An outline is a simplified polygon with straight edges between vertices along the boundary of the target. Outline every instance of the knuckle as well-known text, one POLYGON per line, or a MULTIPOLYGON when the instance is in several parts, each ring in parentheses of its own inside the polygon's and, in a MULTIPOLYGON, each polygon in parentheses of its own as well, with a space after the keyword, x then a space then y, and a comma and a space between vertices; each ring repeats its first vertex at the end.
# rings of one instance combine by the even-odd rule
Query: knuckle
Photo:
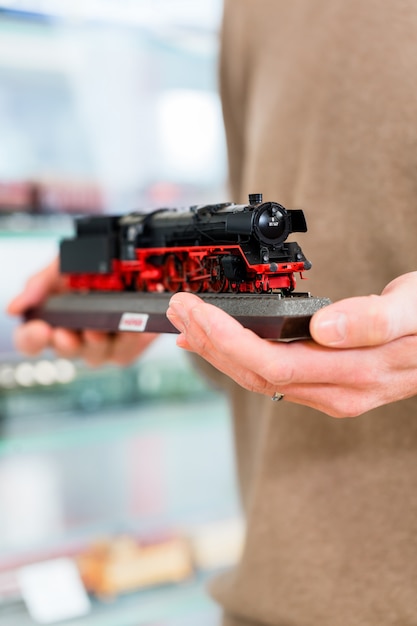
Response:
POLYGON ((266 395, 270 395, 269 385, 267 381, 252 371, 246 371, 240 378, 239 384, 243 387, 252 392, 266 395))
POLYGON ((356 418, 370 410, 371 407, 367 398, 358 397, 354 398, 349 394, 339 398, 338 398, 332 403, 329 415, 336 418, 356 418))

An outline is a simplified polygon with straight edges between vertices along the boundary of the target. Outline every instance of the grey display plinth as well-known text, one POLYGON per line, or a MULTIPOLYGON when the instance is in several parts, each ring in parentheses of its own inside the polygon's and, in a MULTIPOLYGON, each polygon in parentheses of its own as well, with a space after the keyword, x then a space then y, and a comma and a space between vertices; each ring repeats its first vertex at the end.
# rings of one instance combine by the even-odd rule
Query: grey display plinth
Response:
MULTIPOLYGON (((51 297, 42 307, 29 310, 26 315, 26 319, 42 319, 53 325, 78 330, 86 328, 111 332, 124 331, 171 333, 178 332, 165 316, 172 294, 134 293, 109 293, 97 292, 85 294, 68 294, 51 297)), ((276 294, 228 294, 197 294, 201 299, 222 309, 262 338, 285 341, 309 338, 309 322, 312 315, 319 309, 329 304, 330 299, 314 297, 307 294, 298 294, 288 297, 282 297, 276 294)))

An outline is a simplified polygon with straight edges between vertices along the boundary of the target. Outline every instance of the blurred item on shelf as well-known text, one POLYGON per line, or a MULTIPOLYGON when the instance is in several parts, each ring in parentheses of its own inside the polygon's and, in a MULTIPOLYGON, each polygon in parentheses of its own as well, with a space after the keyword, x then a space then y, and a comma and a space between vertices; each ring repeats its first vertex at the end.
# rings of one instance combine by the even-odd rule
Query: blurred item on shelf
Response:
POLYGON ((76 376, 76 366, 72 361, 63 358, 51 359, 41 358, 37 360, 21 360, 14 363, 0 363, 0 390, 9 390, 21 387, 27 388, 37 386, 45 387, 56 384, 67 384, 73 381, 76 376))
POLYGON ((243 519, 239 517, 231 519, 205 523, 190 533, 190 540, 195 566, 202 571, 207 571, 227 568, 233 566, 240 558, 242 552, 245 535, 245 528, 243 519))
POLYGON ((181 582, 190 578, 194 571, 189 543, 186 539, 180 536, 176 536, 150 543, 140 542, 126 535, 94 543, 87 551, 77 557, 77 561, 81 577, 87 590, 99 597, 111 597, 150 586, 181 582))
POLYGON ((17 571, 17 578, 20 591, 28 612, 33 622, 37 624, 52 624, 84 616, 90 613, 92 607, 79 573, 76 563, 71 558, 59 558, 22 567, 17 571))
POLYGON ((6 214, 23 212, 36 215, 61 214, 96 214, 104 211, 105 201, 103 190, 96 183, 88 181, 62 180, 52 180, 48 181, 0 181, 0 213, 6 214))
MULTIPOLYGON (((244 524, 240 517, 209 522, 199 528, 174 532, 158 538, 139 537, 126 533, 95 540, 70 554, 65 552, 53 555, 53 559, 72 559, 76 564, 86 590, 98 598, 105 600, 150 587, 179 584, 201 574, 222 570, 232 567, 240 557, 244 539, 244 524)), ((0 590, 4 602, 18 597, 18 590, 16 573, 23 568, 50 561, 52 555, 45 555, 46 559, 39 559, 27 564, 20 563, 16 568, 2 570, 0 578, 0 590)))
MULTIPOLYGON (((244 523, 240 517, 219 519, 197 528, 184 527, 166 531, 159 535, 125 533, 111 534, 76 545, 47 550, 40 553, 12 558, 0 563, 0 624, 4 609, 22 601, 21 573, 25 571, 40 571, 55 563, 65 562, 73 564, 87 593, 95 598, 94 607, 98 608, 101 603, 146 591, 167 589, 196 583, 203 587, 213 573, 226 570, 235 565, 241 553, 244 539, 244 523)), ((47 584, 49 589, 50 579, 47 584)))

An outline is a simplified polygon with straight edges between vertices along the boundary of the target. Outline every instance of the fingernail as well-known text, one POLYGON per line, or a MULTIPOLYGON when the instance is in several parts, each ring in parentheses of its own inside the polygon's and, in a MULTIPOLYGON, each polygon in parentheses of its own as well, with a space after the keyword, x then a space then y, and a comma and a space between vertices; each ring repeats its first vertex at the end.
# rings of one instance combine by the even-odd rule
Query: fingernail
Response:
POLYGON ((168 310, 167 310, 166 314, 168 318, 171 322, 180 332, 184 333, 189 324, 189 319, 188 314, 186 310, 183 305, 179 302, 171 299, 168 310))
POLYGON ((315 336, 320 342, 326 345, 336 345, 341 343, 346 339, 347 319, 345 313, 337 313, 330 316, 331 317, 326 317, 322 320, 319 319, 316 329, 315 336))

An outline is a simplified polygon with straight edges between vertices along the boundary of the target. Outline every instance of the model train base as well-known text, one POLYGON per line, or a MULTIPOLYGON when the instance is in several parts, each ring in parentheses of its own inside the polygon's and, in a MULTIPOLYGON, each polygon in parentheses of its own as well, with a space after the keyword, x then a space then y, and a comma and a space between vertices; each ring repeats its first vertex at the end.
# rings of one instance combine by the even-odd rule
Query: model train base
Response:
MULTIPOLYGON (((165 316, 172 294, 94 292, 86 294, 67 294, 51 297, 43 307, 28 310, 25 319, 41 319, 56 327, 61 327, 76 330, 91 329, 109 332, 127 331, 134 332, 173 333, 178 332, 165 316)), ((232 316, 244 326, 263 338, 284 341, 310 338, 309 322, 315 311, 331 303, 329 299, 313 297, 308 294, 295 294, 291 297, 251 294, 203 294, 198 296, 206 302, 217 306, 232 316)))

